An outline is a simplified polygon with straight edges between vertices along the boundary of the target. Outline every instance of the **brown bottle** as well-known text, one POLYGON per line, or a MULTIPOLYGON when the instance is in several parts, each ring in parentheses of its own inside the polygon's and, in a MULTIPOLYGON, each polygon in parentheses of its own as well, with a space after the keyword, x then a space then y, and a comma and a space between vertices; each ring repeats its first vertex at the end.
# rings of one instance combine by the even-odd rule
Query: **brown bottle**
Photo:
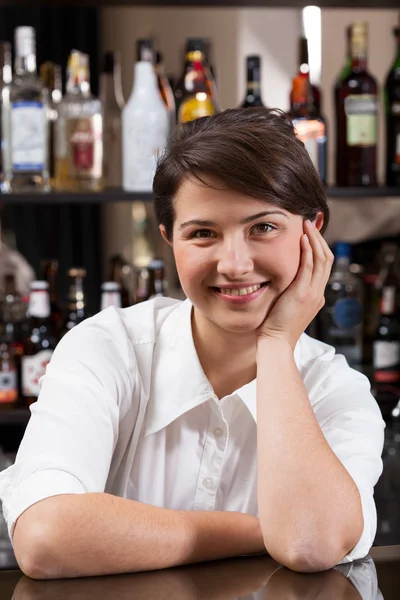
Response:
POLYGON ((167 77, 164 72, 163 57, 161 53, 157 51, 156 55, 155 70, 157 77, 158 85, 161 95, 168 110, 175 120, 175 101, 173 92, 171 86, 167 77))
POLYGON ((367 23, 353 23, 351 27, 350 39, 351 61, 351 73, 337 84, 335 90, 336 112, 336 182, 338 186, 377 186, 377 135, 378 87, 375 79, 367 70, 367 23))
POLYGON ((134 302, 134 275, 132 266, 127 263, 123 256, 118 254, 111 257, 109 264, 109 281, 113 281, 119 284, 120 288, 122 308, 130 307, 134 302))
POLYGON ((151 287, 150 274, 149 269, 145 267, 137 268, 137 277, 135 295, 135 304, 140 303, 145 301, 149 299, 152 295, 151 291, 151 287))
POLYGON ((33 281, 30 286, 30 291, 28 332, 24 342, 24 351, 21 361, 21 377, 23 402, 27 406, 36 401, 39 394, 39 383, 40 379, 45 373, 46 367, 50 360, 56 345, 56 340, 52 334, 52 327, 50 319, 50 303, 48 289, 48 283, 44 281, 33 281))
POLYGON ((68 283, 68 292, 67 313, 61 329, 61 338, 69 331, 88 317, 84 290, 84 280, 86 276, 86 269, 82 268, 72 268, 67 271, 68 283))
POLYGON ((154 259, 148 264, 149 278, 149 292, 148 294, 149 298, 159 297, 166 296, 164 281, 164 261, 160 259, 154 259))
POLYGON ((59 263, 56 259, 54 259, 41 261, 41 278, 49 283, 49 293, 51 312, 50 318, 52 323, 54 336, 58 338, 58 336, 63 319, 63 313, 58 301, 58 289, 59 267, 59 263))

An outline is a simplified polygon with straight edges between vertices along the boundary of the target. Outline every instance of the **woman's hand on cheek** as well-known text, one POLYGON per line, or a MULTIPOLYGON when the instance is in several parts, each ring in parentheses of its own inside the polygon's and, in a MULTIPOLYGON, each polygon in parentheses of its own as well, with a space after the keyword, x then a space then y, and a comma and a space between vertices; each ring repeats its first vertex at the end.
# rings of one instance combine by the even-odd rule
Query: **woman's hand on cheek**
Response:
POLYGON ((331 270, 334 257, 328 245, 317 228, 312 225, 310 221, 304 221, 303 228, 305 233, 300 237, 301 255, 299 268, 294 280, 278 298, 270 310, 265 320, 257 331, 257 339, 268 338, 283 340, 289 343, 293 350, 299 338, 325 303, 324 292, 331 270))

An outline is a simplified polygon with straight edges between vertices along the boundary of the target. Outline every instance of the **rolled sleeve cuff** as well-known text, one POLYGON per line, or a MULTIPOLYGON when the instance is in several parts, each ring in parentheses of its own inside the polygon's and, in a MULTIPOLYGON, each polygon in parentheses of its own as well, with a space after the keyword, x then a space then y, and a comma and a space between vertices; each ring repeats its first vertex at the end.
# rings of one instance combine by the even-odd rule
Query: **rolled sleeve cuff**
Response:
POLYGON ((377 527, 377 514, 372 492, 357 486, 360 494, 364 524, 363 532, 357 544, 338 564, 343 564, 351 562, 355 560, 363 558, 368 555, 369 552, 375 538, 377 527))
POLYGON ((7 482, 7 475, 2 482, 4 491, 3 498, 3 514, 6 522, 11 543, 16 521, 21 514, 32 505, 48 497, 64 494, 74 494, 85 493, 85 489, 81 482, 73 475, 65 471, 49 469, 37 472, 31 475, 19 485, 15 487, 11 486, 11 481, 7 482), (7 495, 7 486, 11 491, 7 495))

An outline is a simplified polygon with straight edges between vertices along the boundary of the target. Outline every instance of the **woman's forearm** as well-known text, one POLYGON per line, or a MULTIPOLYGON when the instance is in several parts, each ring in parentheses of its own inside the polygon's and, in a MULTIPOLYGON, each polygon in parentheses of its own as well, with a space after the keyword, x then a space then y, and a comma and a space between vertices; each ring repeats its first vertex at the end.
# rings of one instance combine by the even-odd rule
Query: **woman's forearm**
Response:
POLYGON ((259 340, 257 352, 257 403, 258 471, 258 501, 260 521, 266 547, 275 559, 293 568, 304 570, 321 570, 333 565, 343 558, 357 542, 362 533, 363 521, 360 497, 355 484, 325 439, 313 411, 305 388, 295 363, 292 348, 284 341, 265 338, 259 340))
POLYGON ((16 556, 22 570, 31 577, 38 579, 62 578, 112 574, 168 568, 178 565, 260 552, 265 549, 258 517, 234 512, 177 511, 145 504, 103 493, 89 493, 54 496, 38 502, 22 514, 17 522, 13 539, 16 556))

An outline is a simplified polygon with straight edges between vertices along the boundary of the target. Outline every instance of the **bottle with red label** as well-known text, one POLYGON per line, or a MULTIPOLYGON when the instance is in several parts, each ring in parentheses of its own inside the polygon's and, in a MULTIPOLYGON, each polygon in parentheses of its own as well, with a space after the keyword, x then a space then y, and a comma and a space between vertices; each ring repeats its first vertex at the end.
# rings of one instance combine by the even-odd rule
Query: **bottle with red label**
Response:
POLYGON ((381 282, 380 316, 373 344, 373 363, 375 395, 383 413, 391 410, 397 403, 400 398, 400 336, 399 303, 400 281, 396 269, 396 247, 391 245, 386 248, 384 260, 383 276, 381 282))
POLYGON ((55 154, 56 158, 55 177, 56 189, 63 191, 100 191, 103 187, 103 110, 101 101, 92 95, 90 88, 88 55, 74 50, 69 57, 68 68, 67 92, 60 104, 56 133, 55 154))
POLYGON ((29 326, 27 335, 24 341, 24 352, 21 362, 22 395, 24 404, 28 406, 37 400, 40 390, 39 383, 41 378, 45 373, 46 367, 50 360, 56 345, 56 340, 52 333, 52 326, 50 318, 51 311, 50 307, 49 288, 48 282, 42 281, 33 281, 30 286, 30 297, 28 313, 29 319, 29 326))

